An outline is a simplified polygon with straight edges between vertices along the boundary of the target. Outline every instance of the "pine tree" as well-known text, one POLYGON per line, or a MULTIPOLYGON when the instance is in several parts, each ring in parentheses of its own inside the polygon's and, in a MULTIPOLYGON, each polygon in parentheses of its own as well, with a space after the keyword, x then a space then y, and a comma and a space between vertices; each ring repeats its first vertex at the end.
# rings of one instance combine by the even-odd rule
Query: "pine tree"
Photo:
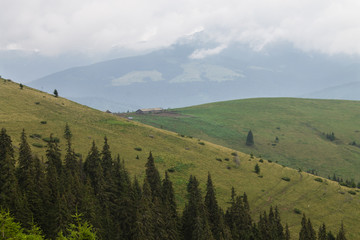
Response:
POLYGON ((289 229, 288 224, 286 224, 285 231, 285 240, 290 240, 290 233, 289 229))
POLYGON ((345 235, 345 232, 344 227, 342 222, 341 225, 341 226, 337 235, 336 240, 345 240, 347 239, 345 235))
POLYGON ((168 234, 167 239, 179 239, 178 224, 177 207, 176 205, 174 191, 172 186, 172 182, 171 182, 167 172, 165 172, 165 179, 163 180, 162 189, 162 194, 163 198, 162 201, 164 213, 163 211, 164 216, 165 228, 165 229, 168 234))
POLYGON ((190 176, 189 182, 187 187, 188 195, 188 204, 186 204, 183 211, 182 222, 182 234, 184 239, 206 239, 206 238, 196 238, 200 236, 206 237, 209 239, 213 239, 207 218, 207 215, 203 201, 202 202, 201 192, 199 188, 199 184, 196 177, 190 176))
POLYGON ((325 224, 324 223, 319 227, 318 236, 318 240, 327 240, 327 233, 325 224))
POLYGON ((15 174, 15 164, 14 151, 12 146, 12 142, 10 136, 6 134, 6 129, 2 127, 0 134, 0 206, 8 210, 12 213, 17 217, 21 217, 23 214, 24 207, 23 205, 24 203, 20 192, 15 174))
POLYGON ((162 199, 161 186, 161 182, 159 173, 155 166, 154 159, 151 152, 150 152, 147 163, 146 164, 146 177, 151 189, 153 199, 156 197, 160 199, 162 199))
POLYGON ((219 240, 222 237, 222 233, 224 226, 220 224, 222 223, 221 218, 221 210, 218 205, 215 194, 215 192, 212 181, 210 173, 208 173, 208 178, 207 183, 205 200, 204 202, 205 208, 208 214, 209 225, 212 233, 215 239, 219 240))
POLYGON ((58 97, 58 91, 55 89, 53 93, 55 97, 58 97))
POLYGON ((246 140, 246 145, 249 146, 253 146, 254 144, 254 140, 252 131, 250 130, 248 133, 246 140))
POLYGON ((153 206, 151 192, 150 184, 148 182, 146 178, 145 177, 144 183, 142 197, 140 201, 139 207, 136 214, 137 219, 135 225, 135 231, 134 240, 151 240, 155 239, 155 231, 154 224, 153 220, 154 220, 153 206))
POLYGON ((18 182, 20 188, 23 193, 28 193, 32 191, 32 187, 34 186, 33 178, 34 174, 34 163, 33 158, 29 144, 27 143, 27 139, 24 128, 21 135, 20 147, 19 150, 18 166, 16 170, 18 182))

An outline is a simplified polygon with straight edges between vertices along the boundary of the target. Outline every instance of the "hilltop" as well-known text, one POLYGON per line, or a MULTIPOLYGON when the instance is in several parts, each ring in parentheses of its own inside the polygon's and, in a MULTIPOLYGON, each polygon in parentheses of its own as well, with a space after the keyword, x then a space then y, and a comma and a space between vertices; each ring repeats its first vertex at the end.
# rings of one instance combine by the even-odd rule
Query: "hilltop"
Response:
POLYGON ((344 179, 360 181, 360 129, 357 122, 359 113, 360 101, 322 100, 287 98, 260 98, 220 102, 172 110, 168 110, 177 114, 157 115, 133 115, 135 119, 147 124, 207 140, 242 152, 251 153, 293 168, 316 173, 324 177, 336 175, 344 179), (250 129, 254 133, 255 145, 251 147, 245 145, 246 136, 250 129), (334 133, 335 139, 331 140, 325 136, 334 133))
MULTIPOLYGON (((315 176, 279 165, 273 162, 246 154, 193 137, 183 136, 164 130, 159 129, 86 107, 61 97, 56 97, 25 86, 21 90, 18 84, 0 78, 0 128, 6 128, 13 141, 15 148, 19 145, 20 134, 23 128, 29 136, 28 140, 34 153, 40 156, 44 156, 46 143, 42 139, 48 137, 52 132, 59 140, 59 146, 64 153, 65 143, 63 136, 65 124, 68 123, 72 130, 75 151, 84 158, 87 154, 93 141, 99 146, 102 146, 104 136, 107 136, 113 154, 119 153, 132 177, 136 175, 141 179, 144 175, 144 167, 148 154, 152 151, 158 168, 163 177, 164 171, 171 168, 175 171, 169 175, 174 184, 178 204, 183 207, 186 189, 186 183, 191 173, 199 178, 201 188, 204 189, 208 172, 211 172, 217 195, 220 205, 226 207, 230 197, 231 186, 235 187, 238 193, 246 192, 248 196, 254 218, 256 219, 261 211, 267 210, 270 205, 278 205, 283 222, 288 223, 293 237, 297 237, 301 218, 301 214, 296 214, 293 209, 297 209, 309 216, 317 229, 323 221, 331 231, 337 232, 342 220, 347 230, 349 239, 354 239, 360 235, 360 210, 359 192, 348 193, 348 188, 339 186, 338 183, 322 179, 322 182, 317 181, 315 176), (254 174, 254 167, 257 162, 260 166, 261 175, 254 174), (234 162, 234 152, 237 152, 239 165, 234 162)), ((255 142, 258 137, 255 133, 255 142)))

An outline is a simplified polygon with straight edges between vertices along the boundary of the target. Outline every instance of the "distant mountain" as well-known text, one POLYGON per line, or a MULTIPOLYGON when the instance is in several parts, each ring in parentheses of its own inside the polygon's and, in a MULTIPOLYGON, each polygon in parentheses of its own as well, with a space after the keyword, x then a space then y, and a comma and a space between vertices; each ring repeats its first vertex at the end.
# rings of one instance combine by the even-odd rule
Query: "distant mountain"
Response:
MULTIPOLYGON (((301 96, 339 85, 360 81, 360 59, 355 57, 333 56, 303 52, 285 43, 268 47, 260 51, 254 51, 243 45, 218 46, 212 43, 205 44, 197 39, 193 40, 183 41, 168 48, 155 51, 145 55, 116 59, 81 67, 72 68, 43 77, 30 83, 29 85, 51 93, 56 88, 60 95, 78 101, 83 104, 103 110, 119 111, 136 110, 136 108, 156 107, 171 108, 187 106, 210 102, 243 98, 260 97, 288 97, 301 96), (100 102, 95 100, 99 98, 104 99, 100 102)), ((313 97, 322 96, 314 94, 313 97)))
POLYGON ((322 90, 310 93, 303 96, 304 97, 312 98, 333 99, 355 100, 360 100, 360 81, 356 82, 352 82, 344 84, 337 86, 326 88, 322 90))

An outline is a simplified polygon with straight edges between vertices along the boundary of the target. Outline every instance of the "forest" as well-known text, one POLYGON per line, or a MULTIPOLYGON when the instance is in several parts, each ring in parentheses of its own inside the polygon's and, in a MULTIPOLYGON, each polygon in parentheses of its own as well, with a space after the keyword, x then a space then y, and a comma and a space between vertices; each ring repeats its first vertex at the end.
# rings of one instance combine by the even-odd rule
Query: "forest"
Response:
MULTIPOLYGON (((56 140, 51 135, 47 144, 45 160, 32 153, 25 130, 22 131, 19 148, 14 148, 11 138, 3 127, 0 134, 0 231, 1 239, 147 239, 182 239, 187 240, 214 239, 269 240, 273 239, 286 240, 291 236, 288 225, 281 222, 280 212, 276 206, 271 206, 267 212, 263 211, 256 220, 251 215, 250 206, 246 193, 237 194, 233 187, 229 198, 228 207, 224 210, 216 201, 216 190, 209 172, 205 191, 203 194, 196 176, 191 175, 187 183, 187 201, 183 210, 177 207, 173 186, 169 173, 166 171, 162 180, 156 167, 152 153, 150 151, 145 168, 145 179, 131 177, 119 155, 113 157, 107 138, 104 136, 104 143, 101 150, 93 142, 84 161, 75 152, 72 146, 72 134, 70 128, 66 123, 64 131, 66 146, 63 158, 56 140)), ((337 233, 327 232, 325 224, 315 231, 310 219, 304 213, 301 223, 301 229, 298 235, 300 240, 310 239, 329 240, 333 239, 340 240, 346 239, 344 227, 342 223, 337 233)))

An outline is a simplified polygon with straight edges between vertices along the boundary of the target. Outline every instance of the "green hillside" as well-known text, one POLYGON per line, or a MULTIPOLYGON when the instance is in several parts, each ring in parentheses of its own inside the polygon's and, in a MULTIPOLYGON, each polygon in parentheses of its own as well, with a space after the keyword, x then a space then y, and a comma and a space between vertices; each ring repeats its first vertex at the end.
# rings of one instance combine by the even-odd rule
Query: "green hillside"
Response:
POLYGON ((359 123, 360 109, 360 101, 294 99, 290 98, 265 98, 263 99, 248 99, 214 103, 173 110, 179 114, 149 115, 134 115, 134 119, 147 124, 203 139, 234 149, 266 158, 296 169, 300 168, 304 171, 313 170, 323 177, 336 175, 344 179, 353 179, 360 182, 360 127, 359 123), (254 133, 255 146, 249 147, 245 143, 247 134, 250 129, 254 133), (325 135, 334 132, 335 140, 331 142, 325 135))
MULTIPOLYGON (((288 223, 293 237, 297 238, 300 227, 301 215, 294 212, 295 208, 307 214, 317 230, 321 223, 325 222, 329 230, 336 233, 342 220, 346 228, 349 239, 357 239, 360 234, 360 193, 356 192, 349 193, 349 189, 341 186, 337 183, 325 179, 321 182, 315 181, 316 177, 309 174, 288 168, 266 160, 262 161, 258 158, 252 158, 248 155, 238 152, 238 164, 235 163, 232 149, 213 144, 196 138, 182 137, 175 133, 161 130, 80 105, 60 97, 56 98, 45 93, 26 87, 20 89, 18 84, 0 78, 0 128, 6 128, 13 141, 15 148, 19 145, 20 134, 23 128, 34 138, 28 137, 34 153, 40 156, 44 156, 46 143, 42 138, 48 137, 52 132, 60 141, 60 147, 64 153, 65 141, 63 137, 64 126, 67 122, 72 130, 74 147, 77 153, 85 157, 90 148, 92 141, 101 147, 106 134, 113 154, 119 153, 131 175, 136 175, 141 178, 144 174, 144 167, 149 151, 152 151, 158 168, 161 173, 170 168, 175 170, 170 176, 174 184, 178 203, 183 207, 185 201, 186 183, 190 174, 196 175, 200 181, 202 189, 204 189, 208 172, 211 173, 216 188, 217 198, 222 206, 226 207, 229 200, 231 187, 235 187, 238 193, 246 192, 248 196, 253 215, 256 220, 260 211, 268 210, 270 205, 278 205, 283 222, 288 223), (254 174, 254 167, 257 162, 260 166, 260 175, 254 174), (289 177, 290 181, 285 181, 281 179, 289 177), (141 147, 141 151, 134 150, 141 147)), ((254 129, 256 149, 260 143, 260 137, 255 127, 254 129)), ((246 126, 241 129, 242 136, 238 139, 243 142, 246 126)), ((287 129, 285 124, 280 126, 283 133, 287 129)), ((272 126, 264 120, 264 125, 272 126)), ((281 145, 283 137, 279 134, 281 145)))

